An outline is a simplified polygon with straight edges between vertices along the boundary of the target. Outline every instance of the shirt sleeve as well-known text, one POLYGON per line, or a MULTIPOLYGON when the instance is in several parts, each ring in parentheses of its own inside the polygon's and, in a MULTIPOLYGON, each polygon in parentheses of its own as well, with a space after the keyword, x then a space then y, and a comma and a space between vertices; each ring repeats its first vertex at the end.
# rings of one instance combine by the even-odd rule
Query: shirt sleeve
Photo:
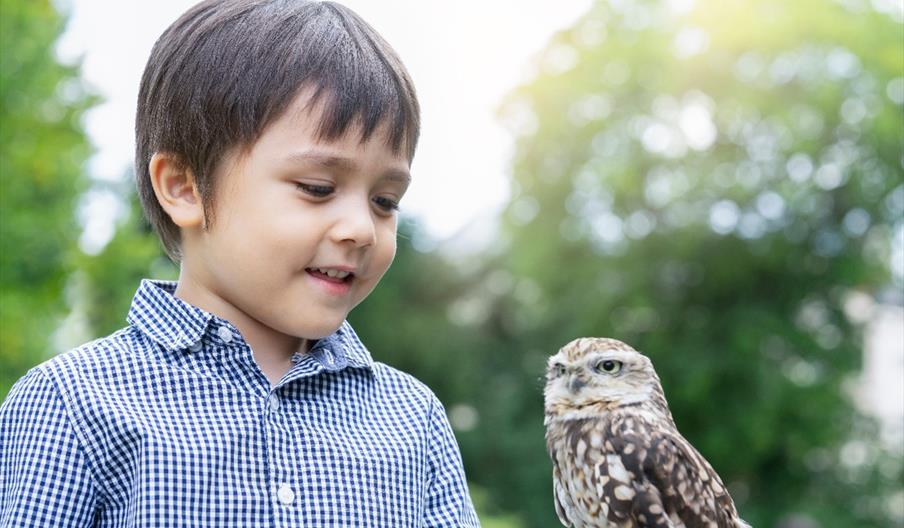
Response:
POLYGON ((83 527, 92 525, 97 501, 97 493, 81 446, 55 384, 35 367, 14 385, 0 408, 0 526, 59 527, 83 527))
POLYGON ((469 495, 459 448, 441 403, 434 397, 430 419, 430 435, 431 441, 428 446, 429 466, 429 480, 426 495, 424 526, 432 528, 441 527, 472 527, 479 528, 480 524, 469 495))

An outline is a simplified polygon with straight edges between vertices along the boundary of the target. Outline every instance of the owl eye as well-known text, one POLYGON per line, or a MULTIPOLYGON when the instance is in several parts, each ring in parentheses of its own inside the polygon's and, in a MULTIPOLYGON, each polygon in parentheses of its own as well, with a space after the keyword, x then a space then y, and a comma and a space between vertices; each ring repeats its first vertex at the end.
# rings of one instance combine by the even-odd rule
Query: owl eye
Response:
POLYGON ((556 377, 564 375, 566 372, 566 368, 563 364, 559 363, 557 363, 553 365, 553 372, 556 377))
POLYGON ((609 374, 614 374, 618 373, 621 369, 623 364, 619 361, 615 360, 602 360, 596 364, 595 369, 599 372, 603 372, 609 374))

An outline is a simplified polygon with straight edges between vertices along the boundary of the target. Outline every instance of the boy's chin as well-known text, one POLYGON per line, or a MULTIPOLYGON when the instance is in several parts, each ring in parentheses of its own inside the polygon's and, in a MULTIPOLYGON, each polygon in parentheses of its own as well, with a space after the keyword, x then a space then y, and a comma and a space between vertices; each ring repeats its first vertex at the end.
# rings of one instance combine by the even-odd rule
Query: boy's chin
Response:
POLYGON ((345 319, 343 318, 335 321, 324 321, 315 325, 305 325, 304 328, 297 328, 291 334, 301 338, 313 342, 333 334, 340 328, 345 319))

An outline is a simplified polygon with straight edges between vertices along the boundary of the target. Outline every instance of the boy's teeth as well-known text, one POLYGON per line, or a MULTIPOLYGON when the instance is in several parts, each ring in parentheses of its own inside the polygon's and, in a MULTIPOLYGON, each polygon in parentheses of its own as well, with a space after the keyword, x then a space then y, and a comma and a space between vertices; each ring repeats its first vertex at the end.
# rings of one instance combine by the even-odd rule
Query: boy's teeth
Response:
POLYGON ((343 279, 347 277, 350 273, 345 271, 342 271, 331 269, 315 268, 315 270, 330 277, 343 279))

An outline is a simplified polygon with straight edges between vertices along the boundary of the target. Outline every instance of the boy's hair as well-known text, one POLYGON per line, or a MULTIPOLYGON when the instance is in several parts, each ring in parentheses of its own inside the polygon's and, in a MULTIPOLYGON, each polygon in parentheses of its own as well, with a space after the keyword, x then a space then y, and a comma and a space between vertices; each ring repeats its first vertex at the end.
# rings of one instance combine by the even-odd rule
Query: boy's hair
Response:
POLYGON ((136 177, 139 195, 148 220, 158 233, 168 255, 175 261, 181 260, 181 233, 157 201, 150 179, 149 163, 155 152, 167 153, 193 174, 202 201, 206 225, 210 225, 215 193, 214 174, 223 156, 233 148, 250 149, 267 126, 282 115, 302 88, 313 89, 312 102, 322 103, 323 112, 317 131, 319 140, 334 140, 345 134, 352 125, 360 125, 362 143, 385 121, 390 149, 412 161, 419 133, 419 107, 412 81, 397 55, 376 31, 351 10, 336 3, 301 0, 206 0, 188 10, 162 34, 153 48, 140 84, 136 120, 136 177))

